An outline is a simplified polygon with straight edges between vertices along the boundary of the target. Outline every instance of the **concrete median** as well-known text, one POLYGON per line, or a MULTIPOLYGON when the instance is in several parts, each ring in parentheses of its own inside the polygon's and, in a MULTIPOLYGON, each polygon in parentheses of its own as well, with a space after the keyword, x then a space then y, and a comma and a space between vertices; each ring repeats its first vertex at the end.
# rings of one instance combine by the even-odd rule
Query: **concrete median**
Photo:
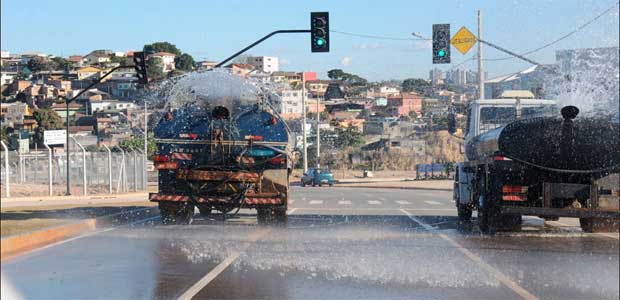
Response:
POLYGON ((156 207, 148 207, 122 212, 95 218, 87 219, 72 223, 60 225, 32 232, 2 238, 0 246, 0 260, 5 260, 19 256, 33 250, 65 240, 92 232, 98 230, 126 224, 158 215, 158 211, 156 207))

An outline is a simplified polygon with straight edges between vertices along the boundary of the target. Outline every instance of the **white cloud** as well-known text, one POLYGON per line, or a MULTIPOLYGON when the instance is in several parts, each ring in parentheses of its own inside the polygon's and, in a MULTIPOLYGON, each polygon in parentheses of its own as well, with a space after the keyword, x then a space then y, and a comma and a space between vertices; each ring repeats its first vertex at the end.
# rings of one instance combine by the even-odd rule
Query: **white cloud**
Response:
POLYGON ((344 66, 348 66, 350 65, 352 61, 352 57, 348 56, 342 59, 340 63, 342 63, 340 64, 344 66))
POLYGON ((424 41, 419 41, 413 42, 410 44, 411 48, 417 50, 432 49, 432 41, 428 40, 424 41))
POLYGON ((363 44, 359 44, 353 45, 353 49, 382 49, 386 47, 382 44, 378 43, 373 43, 369 44, 365 43, 363 44))

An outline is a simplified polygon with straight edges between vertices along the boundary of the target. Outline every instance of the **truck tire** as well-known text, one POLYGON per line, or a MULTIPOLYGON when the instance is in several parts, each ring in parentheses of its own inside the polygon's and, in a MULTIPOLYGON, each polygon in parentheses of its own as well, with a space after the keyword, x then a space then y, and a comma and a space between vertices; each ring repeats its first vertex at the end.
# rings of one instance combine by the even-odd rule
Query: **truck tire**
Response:
POLYGON ((193 221, 194 209, 194 205, 185 203, 168 203, 160 202, 159 209, 160 207, 160 215, 162 224, 167 225, 189 225, 193 221))
POLYGON ((275 208, 271 210, 273 210, 274 224, 280 226, 284 226, 286 225, 288 220, 287 211, 286 207, 281 207, 279 208, 275 208))
POLYGON ((460 223, 470 222, 472 217, 472 209, 468 205, 460 204, 457 203, 457 211, 459 224, 460 223))
POLYGON ((601 232, 619 232, 619 220, 615 219, 593 218, 580 218, 580 224, 582 231, 590 233, 601 232))
POLYGON ((260 225, 267 225, 271 223, 272 219, 272 212, 270 208, 257 208, 257 223, 260 225))
POLYGON ((199 211, 201 216, 202 217, 206 220, 207 220, 211 217, 212 209, 210 206, 198 206, 199 211))

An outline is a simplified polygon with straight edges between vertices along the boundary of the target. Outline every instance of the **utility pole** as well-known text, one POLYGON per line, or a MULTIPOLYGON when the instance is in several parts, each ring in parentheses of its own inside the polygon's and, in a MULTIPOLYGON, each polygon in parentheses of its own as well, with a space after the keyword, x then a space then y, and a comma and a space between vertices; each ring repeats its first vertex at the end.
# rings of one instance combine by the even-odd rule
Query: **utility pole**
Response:
MULTIPOLYGON (((477 56, 478 62, 478 69, 479 91, 479 99, 483 99, 485 98, 484 91, 484 75, 482 57, 483 57, 482 50, 482 43, 478 41, 478 52, 477 56)), ((478 29, 477 36, 478 34, 477 39, 480 40, 482 39, 482 17, 481 12, 479 9, 477 12, 478 29)))
POLYGON ((306 173, 308 169, 307 152, 307 142, 306 121, 307 123, 306 116, 306 103, 305 98, 306 100, 305 81, 305 74, 306 73, 302 72, 302 116, 303 114, 302 121, 302 126, 303 148, 303 172, 306 173))
POLYGON ((317 115, 316 120, 317 124, 316 129, 316 167, 319 168, 320 166, 320 116, 320 109, 319 111, 320 105, 320 101, 318 96, 316 102, 317 100, 316 113, 317 115))
POLYGON ((143 163, 142 168, 143 166, 143 186, 144 190, 147 190, 148 178, 147 164, 148 158, 147 159, 148 151, 147 153, 148 147, 147 145, 148 141, 148 128, 147 107, 147 102, 145 99, 144 108, 144 146, 143 163))

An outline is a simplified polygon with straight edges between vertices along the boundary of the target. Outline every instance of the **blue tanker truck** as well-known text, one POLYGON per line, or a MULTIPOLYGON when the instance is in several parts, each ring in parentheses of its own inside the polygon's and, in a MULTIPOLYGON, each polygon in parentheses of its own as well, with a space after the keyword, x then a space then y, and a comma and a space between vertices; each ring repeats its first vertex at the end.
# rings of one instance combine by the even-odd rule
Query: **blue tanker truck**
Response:
POLYGON ((227 214, 236 213, 242 208, 257 209, 258 224, 284 224, 287 219, 286 214, 289 190, 289 178, 291 171, 291 162, 288 127, 278 114, 260 100, 254 103, 241 105, 234 99, 221 99, 215 103, 210 103, 200 108, 188 103, 173 109, 169 108, 157 125, 154 131, 157 148, 154 158, 154 165, 158 172, 158 192, 149 194, 149 200, 158 203, 163 224, 188 224, 192 222, 195 208, 198 208, 201 215, 206 218, 214 211, 220 211, 225 218, 227 214))

